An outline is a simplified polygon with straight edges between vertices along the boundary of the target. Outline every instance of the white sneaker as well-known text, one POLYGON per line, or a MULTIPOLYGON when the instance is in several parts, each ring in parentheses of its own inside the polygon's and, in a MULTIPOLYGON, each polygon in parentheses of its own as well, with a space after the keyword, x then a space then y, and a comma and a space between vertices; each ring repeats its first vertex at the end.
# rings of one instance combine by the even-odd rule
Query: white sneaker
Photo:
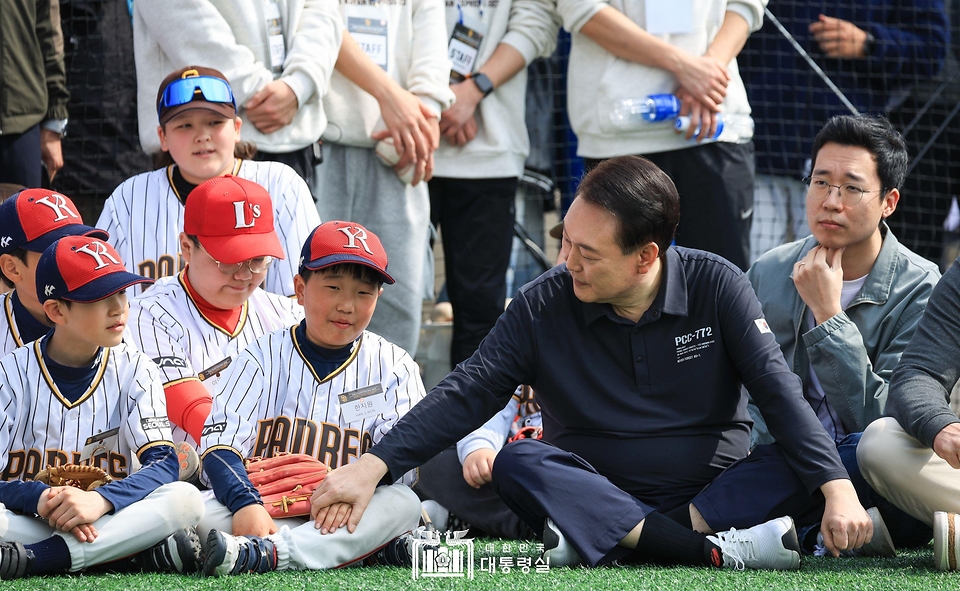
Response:
POLYGON ((543 558, 551 567, 556 566, 577 566, 583 563, 582 559, 575 550, 565 539, 563 535, 555 523, 550 518, 546 518, 543 533, 543 541, 544 547, 543 558))
POLYGON ((743 530, 733 529, 706 537, 720 548, 723 555, 723 565, 738 570, 746 568, 769 570, 798 570, 800 566, 800 548, 794 523, 792 517, 786 516, 743 530))
POLYGON ((939 511, 934 513, 933 527, 934 553, 935 565, 938 570, 945 571, 957 570, 960 562, 960 514, 939 511))

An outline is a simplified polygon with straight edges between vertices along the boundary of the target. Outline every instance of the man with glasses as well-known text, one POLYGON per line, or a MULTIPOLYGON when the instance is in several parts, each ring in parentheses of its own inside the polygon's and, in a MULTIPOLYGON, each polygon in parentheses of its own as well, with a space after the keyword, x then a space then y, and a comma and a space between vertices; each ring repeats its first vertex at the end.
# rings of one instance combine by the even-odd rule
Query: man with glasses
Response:
MULTIPOLYGON (((875 526, 875 541, 865 552, 893 553, 893 545, 910 546, 928 542, 931 531, 875 493, 859 474, 855 452, 863 430, 874 420, 884 415, 890 378, 916 329, 930 295, 940 276, 937 266, 902 246, 884 222, 897 208, 909 158, 903 138, 884 118, 841 116, 832 118, 817 135, 813 145, 811 177, 807 177, 806 216, 813 236, 775 248, 756 261, 747 274, 758 295, 767 322, 793 371, 802 379, 805 397, 836 445, 864 506, 879 509, 869 511, 875 526), (892 540, 878 526, 885 521, 892 540)), ((752 445, 773 442, 761 412, 751 404, 754 421, 752 445)), ((801 529, 801 544, 811 550, 816 542, 816 528, 809 528, 805 539, 801 529)))
POLYGON ((303 317, 302 308, 293 300, 259 289, 272 262, 284 258, 284 252, 274 228, 274 211, 269 194, 257 183, 228 175, 206 181, 193 190, 185 206, 183 231, 180 235, 180 249, 187 266, 178 275, 159 279, 153 288, 132 301, 129 325, 135 344, 161 368, 174 441, 196 447, 212 404, 211 395, 221 374, 247 345, 266 333, 295 324, 303 317))

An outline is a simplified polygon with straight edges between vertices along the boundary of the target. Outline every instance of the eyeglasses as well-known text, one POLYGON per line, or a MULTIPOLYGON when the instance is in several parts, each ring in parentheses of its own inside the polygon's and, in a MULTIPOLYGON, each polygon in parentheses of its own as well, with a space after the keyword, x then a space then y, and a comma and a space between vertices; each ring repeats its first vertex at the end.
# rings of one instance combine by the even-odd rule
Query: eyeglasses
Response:
POLYGON ((810 177, 803 177, 802 182, 808 186, 807 197, 816 200, 825 200, 830 193, 831 188, 837 188, 841 202, 848 207, 852 207, 857 205, 861 201, 864 194, 876 192, 883 193, 887 188, 882 188, 878 190, 864 190, 859 185, 848 183, 837 185, 833 185, 823 180, 810 177))
POLYGON ((196 91, 200 92, 205 101, 215 103, 231 103, 236 110, 236 102, 231 88, 227 82, 219 78, 207 76, 196 76, 174 80, 164 90, 157 108, 158 118, 164 110, 186 104, 194 100, 196 91))
POLYGON ((270 266, 274 259, 272 256, 266 256, 258 257, 236 263, 223 263, 217 260, 198 242, 196 242, 200 249, 208 255, 217 265, 220 272, 225 275, 232 276, 241 270, 244 264, 252 274, 257 274, 265 272, 270 266))

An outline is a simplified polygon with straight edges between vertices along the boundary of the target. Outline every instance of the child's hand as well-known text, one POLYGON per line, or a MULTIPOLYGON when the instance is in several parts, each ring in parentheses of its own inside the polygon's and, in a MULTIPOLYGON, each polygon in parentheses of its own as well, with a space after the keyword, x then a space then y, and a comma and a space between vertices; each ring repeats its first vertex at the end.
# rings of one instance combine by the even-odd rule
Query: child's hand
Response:
MULTIPOLYGON (((38 505, 38 514, 42 517, 47 518, 50 526, 60 531, 69 532, 80 526, 92 524, 113 508, 112 504, 96 491, 84 491, 71 487, 54 487, 40 495, 41 499, 38 505)), ((72 532, 79 541, 92 541, 91 534, 95 538, 96 529, 88 528, 79 528, 72 532)))
POLYGON ((232 526, 232 535, 239 536, 249 535, 262 537, 277 532, 278 528, 272 518, 263 506, 255 503, 244 507, 240 509, 233 515, 232 526))
POLYGON ((478 489, 485 484, 490 482, 492 478, 492 469, 497 452, 491 449, 485 448, 481 448, 470 453, 465 459, 463 463, 463 475, 466 482, 472 487, 478 489))

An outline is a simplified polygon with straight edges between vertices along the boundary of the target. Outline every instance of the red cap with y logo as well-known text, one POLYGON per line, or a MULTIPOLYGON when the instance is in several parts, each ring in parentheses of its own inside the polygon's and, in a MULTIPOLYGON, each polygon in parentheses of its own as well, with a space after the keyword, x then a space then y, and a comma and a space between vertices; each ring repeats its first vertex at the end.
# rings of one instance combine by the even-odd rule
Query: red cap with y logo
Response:
POLYGON ((340 264, 353 263, 373 268, 380 273, 385 283, 390 284, 395 283, 394 279, 387 273, 388 257, 378 237, 356 222, 332 221, 322 224, 313 230, 303 246, 299 265, 301 269, 317 270, 340 264))
POLYGON ((151 279, 127 272, 116 250, 106 242, 86 236, 69 236, 57 240, 44 251, 37 265, 36 276, 38 299, 42 303, 49 299, 60 299, 77 302, 92 302, 101 300, 135 284, 154 283, 151 279))
POLYGON ((75 205, 67 196, 48 189, 34 188, 21 191, 0 204, 0 254, 8 254, 19 248, 41 253, 53 242, 65 236, 74 235, 90 236, 105 240, 110 237, 106 231, 84 225, 75 205))
POLYGON ((196 187, 187 198, 184 216, 184 233, 195 236, 209 255, 219 262, 231 264, 265 256, 282 259, 286 256, 274 228, 274 217, 272 201, 268 191, 258 184, 230 174, 208 180, 196 187))

